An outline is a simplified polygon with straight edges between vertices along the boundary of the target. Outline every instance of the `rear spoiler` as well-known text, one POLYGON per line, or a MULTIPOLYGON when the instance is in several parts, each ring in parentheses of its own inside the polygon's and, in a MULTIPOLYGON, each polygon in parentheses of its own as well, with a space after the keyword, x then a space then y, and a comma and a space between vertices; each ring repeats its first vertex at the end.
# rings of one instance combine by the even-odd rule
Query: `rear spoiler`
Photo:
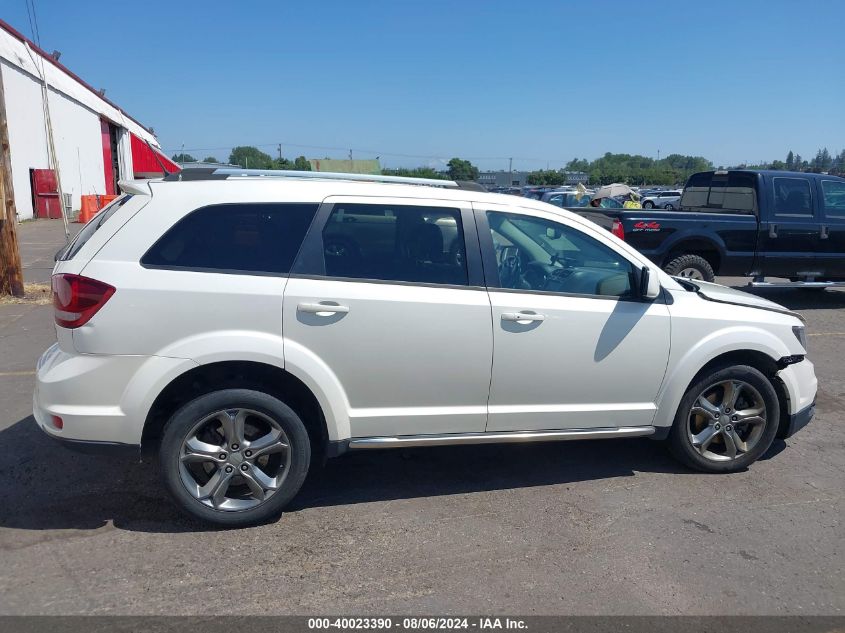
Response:
POLYGON ((122 193, 137 195, 148 196, 152 196, 151 188, 149 184, 150 180, 122 180, 117 183, 122 193))

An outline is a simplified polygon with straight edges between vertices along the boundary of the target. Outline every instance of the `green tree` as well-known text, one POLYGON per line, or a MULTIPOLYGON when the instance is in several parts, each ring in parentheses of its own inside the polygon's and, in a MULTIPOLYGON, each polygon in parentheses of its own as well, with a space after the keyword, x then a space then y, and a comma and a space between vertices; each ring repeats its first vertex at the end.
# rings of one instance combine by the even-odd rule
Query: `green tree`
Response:
POLYGON ((450 179, 464 181, 474 181, 478 179, 479 171, 470 161, 461 159, 456 157, 451 159, 448 163, 448 174, 450 179))
POLYGON ((296 158, 294 162, 294 169, 301 171, 311 171, 311 165, 309 161, 305 157, 301 155, 296 158))
POLYGON ((173 154, 172 158, 173 162, 182 163, 197 162, 197 159, 191 155, 186 153, 173 154))
POLYGON ((216 157, 210 156, 208 156, 204 158, 202 162, 209 163, 219 163, 219 162, 216 157))
POLYGON ((533 185, 538 185, 559 186, 565 184, 566 180, 566 176, 564 172, 553 170, 539 170, 530 173, 527 178, 527 183, 533 185))
POLYGON ((241 166, 242 167, 252 169, 269 169, 274 166, 274 162, 271 156, 251 146, 240 146, 232 149, 229 159, 229 163, 241 166))
POLYGON ((795 161, 793 152, 790 150, 787 155, 786 162, 786 169, 789 170, 793 170, 795 161))

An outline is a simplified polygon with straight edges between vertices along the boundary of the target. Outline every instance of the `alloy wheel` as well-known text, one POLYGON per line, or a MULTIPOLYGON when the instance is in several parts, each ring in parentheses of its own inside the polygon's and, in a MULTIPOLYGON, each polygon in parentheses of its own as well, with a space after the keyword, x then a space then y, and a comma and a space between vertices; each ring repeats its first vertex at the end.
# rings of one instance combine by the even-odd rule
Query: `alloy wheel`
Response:
POLYGON ((179 455, 180 480, 191 495, 206 506, 223 511, 241 511, 251 509, 267 501, 281 486, 289 471, 290 441, 279 423, 265 413, 243 408, 233 408, 215 412, 198 421, 191 429, 182 443, 179 455))
POLYGON ((680 270, 677 274, 677 276, 689 279, 702 280, 703 282, 704 277, 700 270, 696 268, 691 267, 687 267, 680 270))
POLYGON ((731 461, 739 458, 753 449, 763 435, 766 427, 766 406, 762 396, 756 388, 743 380, 729 379, 710 385, 699 394, 691 408, 688 423, 688 435, 694 449, 704 458, 713 461, 731 461))

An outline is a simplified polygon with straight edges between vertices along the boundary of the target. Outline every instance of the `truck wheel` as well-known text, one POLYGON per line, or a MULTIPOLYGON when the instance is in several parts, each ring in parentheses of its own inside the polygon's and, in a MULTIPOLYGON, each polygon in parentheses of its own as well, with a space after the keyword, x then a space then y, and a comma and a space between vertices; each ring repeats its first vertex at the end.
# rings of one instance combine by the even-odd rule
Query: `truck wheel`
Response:
POLYGON ((710 264, 707 260, 700 256, 692 254, 685 254, 672 258, 664 267, 664 271, 670 275, 712 282, 715 278, 715 274, 710 264))
POLYGON ((680 404, 669 437, 669 447, 676 458, 694 469, 715 473, 724 473, 742 470, 758 459, 770 446, 776 435, 779 423, 779 402, 772 384, 760 371, 750 366, 738 365, 714 369, 690 386, 680 404))
POLYGON ((280 400, 263 392, 246 389, 224 389, 197 397, 177 411, 166 424, 160 448, 160 463, 165 484, 178 505, 186 512, 206 522, 232 527, 251 525, 277 517, 302 486, 309 467, 311 448, 307 430, 298 415, 280 400))

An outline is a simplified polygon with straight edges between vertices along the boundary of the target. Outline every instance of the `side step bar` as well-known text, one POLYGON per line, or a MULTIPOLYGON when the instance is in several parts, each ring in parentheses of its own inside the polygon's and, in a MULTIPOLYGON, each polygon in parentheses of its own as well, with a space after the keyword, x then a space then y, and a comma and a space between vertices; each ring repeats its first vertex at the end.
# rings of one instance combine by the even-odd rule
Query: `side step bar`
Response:
POLYGON ((817 288, 840 287, 845 287, 845 282, 819 281, 806 281, 784 282, 751 281, 748 285, 755 288, 817 288))
POLYGON ((655 434, 655 427, 649 426, 637 427, 607 427, 588 429, 573 429, 549 431, 481 432, 453 434, 391 436, 350 438, 348 445, 349 450, 425 446, 466 445, 471 444, 506 443, 554 441, 647 436, 655 434))

